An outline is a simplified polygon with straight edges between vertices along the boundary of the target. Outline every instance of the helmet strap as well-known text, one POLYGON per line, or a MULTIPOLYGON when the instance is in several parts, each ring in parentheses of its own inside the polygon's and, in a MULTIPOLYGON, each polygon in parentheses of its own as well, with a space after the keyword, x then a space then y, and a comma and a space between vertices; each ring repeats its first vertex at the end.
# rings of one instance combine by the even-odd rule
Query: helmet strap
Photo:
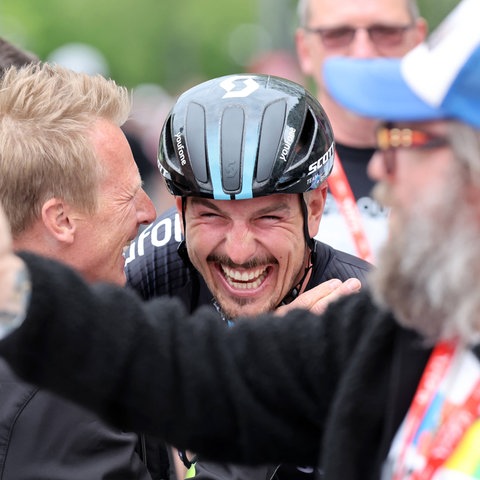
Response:
POLYGON ((302 212, 303 218, 303 224, 304 236, 307 246, 313 254, 316 249, 316 245, 314 239, 310 237, 308 225, 308 208, 303 194, 299 194, 300 198, 300 207, 302 212))
POLYGON ((178 246, 177 251, 182 260, 187 267, 193 270, 195 270, 189 258, 188 253, 186 246, 186 222, 185 218, 186 202, 186 197, 182 195, 182 212, 181 212, 183 227, 183 239, 178 246))
POLYGON ((300 203, 303 219, 303 228, 306 245, 309 250, 308 261, 303 275, 299 282, 290 290, 280 303, 279 306, 290 303, 298 297, 304 285, 307 275, 312 269, 316 261, 316 243, 314 239, 310 237, 308 227, 308 209, 303 194, 300 194, 300 203))
POLYGON ((189 270, 191 273, 192 284, 191 297, 190 295, 191 301, 190 314, 198 307, 200 285, 199 280, 199 274, 189 258, 188 252, 186 244, 186 223, 185 219, 186 197, 182 196, 182 211, 183 233, 183 240, 179 244, 177 248, 177 252, 184 264, 189 270))

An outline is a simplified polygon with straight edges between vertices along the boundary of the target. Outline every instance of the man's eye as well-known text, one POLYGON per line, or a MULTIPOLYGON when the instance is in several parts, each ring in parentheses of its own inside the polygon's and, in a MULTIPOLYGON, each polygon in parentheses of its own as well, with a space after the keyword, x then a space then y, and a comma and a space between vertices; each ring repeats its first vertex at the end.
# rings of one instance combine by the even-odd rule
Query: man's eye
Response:
POLYGON ((264 215, 266 216, 262 216, 261 219, 268 220, 277 221, 281 220, 281 217, 273 215, 264 215))
POLYGON ((200 214, 200 217, 207 218, 219 217, 219 214, 214 212, 204 212, 200 214))

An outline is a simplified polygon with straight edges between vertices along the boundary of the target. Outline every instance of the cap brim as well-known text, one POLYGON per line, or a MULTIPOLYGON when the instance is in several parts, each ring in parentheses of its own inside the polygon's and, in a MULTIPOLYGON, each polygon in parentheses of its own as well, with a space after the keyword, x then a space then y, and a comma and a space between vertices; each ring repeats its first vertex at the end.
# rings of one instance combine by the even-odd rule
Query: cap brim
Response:
POLYGON ((351 111, 364 116, 389 121, 411 121, 432 120, 446 117, 441 109, 434 108, 422 101, 410 88, 403 78, 401 71, 401 59, 388 59, 384 58, 368 59, 356 59, 344 57, 334 57, 326 60, 324 67, 324 78, 327 89, 334 99, 351 111))

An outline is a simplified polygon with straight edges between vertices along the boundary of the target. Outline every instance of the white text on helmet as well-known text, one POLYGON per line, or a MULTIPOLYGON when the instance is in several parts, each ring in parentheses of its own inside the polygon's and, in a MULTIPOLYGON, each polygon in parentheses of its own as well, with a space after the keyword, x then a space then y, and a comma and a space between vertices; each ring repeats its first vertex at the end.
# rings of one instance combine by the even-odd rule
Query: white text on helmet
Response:
POLYGON ((317 160, 309 165, 308 170, 309 170, 309 174, 312 174, 325 165, 332 157, 334 153, 334 147, 333 142, 332 144, 325 154, 317 160))
POLYGON ((182 138, 180 133, 178 133, 174 135, 176 139, 176 143, 178 155, 182 166, 186 165, 185 152, 185 148, 182 142, 182 138))
POLYGON ((284 161, 286 161, 291 148, 291 146, 295 137, 296 129, 292 127, 289 127, 289 129, 285 136, 284 144, 281 152, 280 159, 284 161))

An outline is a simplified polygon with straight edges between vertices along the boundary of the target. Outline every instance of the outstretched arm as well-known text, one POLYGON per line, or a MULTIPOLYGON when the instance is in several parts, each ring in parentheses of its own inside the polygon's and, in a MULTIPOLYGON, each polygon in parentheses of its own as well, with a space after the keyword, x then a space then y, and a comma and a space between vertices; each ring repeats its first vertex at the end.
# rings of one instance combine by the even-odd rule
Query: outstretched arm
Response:
POLYGON ((322 434, 343 364, 348 360, 338 355, 354 350, 343 346, 347 338, 358 339, 359 322, 343 325, 344 314, 329 322, 301 309, 292 311, 282 318, 271 315, 256 319, 241 320, 227 330, 210 307, 201 309, 190 318, 180 302, 165 297, 142 303, 135 293, 112 285, 87 285, 79 275, 63 265, 31 254, 22 254, 25 264, 11 253, 6 227, 4 222, 0 227, 0 279, 1 289, 0 310, 19 314, 20 325, 0 342, 0 352, 21 376, 81 404, 125 430, 150 432, 181 448, 189 449, 217 461, 259 463, 287 462, 297 464, 315 464, 322 434), (22 304, 27 298, 23 292, 18 297, 18 278, 24 278, 28 270, 32 293, 23 319, 22 304))
POLYGON ((330 387, 323 394, 315 359, 308 357, 309 348, 304 342, 313 336, 311 329, 317 318, 302 311, 291 312, 288 319, 273 318, 252 321, 245 320, 226 330, 211 308, 202 309, 193 317, 188 317, 181 303, 170 299, 159 299, 146 303, 141 302, 134 292, 108 285, 89 286, 74 272, 54 262, 32 255, 23 254, 32 282, 31 299, 23 323, 0 342, 0 352, 25 379, 80 403, 119 427, 129 430, 150 432, 181 448, 188 448, 218 461, 314 463, 317 457, 321 433, 332 391, 330 387), (283 323, 292 323, 293 330, 287 335, 283 323), (304 323, 306 331, 298 328, 304 323), (297 349, 303 345, 300 356, 297 349), (292 437, 296 446, 292 448, 292 437))

